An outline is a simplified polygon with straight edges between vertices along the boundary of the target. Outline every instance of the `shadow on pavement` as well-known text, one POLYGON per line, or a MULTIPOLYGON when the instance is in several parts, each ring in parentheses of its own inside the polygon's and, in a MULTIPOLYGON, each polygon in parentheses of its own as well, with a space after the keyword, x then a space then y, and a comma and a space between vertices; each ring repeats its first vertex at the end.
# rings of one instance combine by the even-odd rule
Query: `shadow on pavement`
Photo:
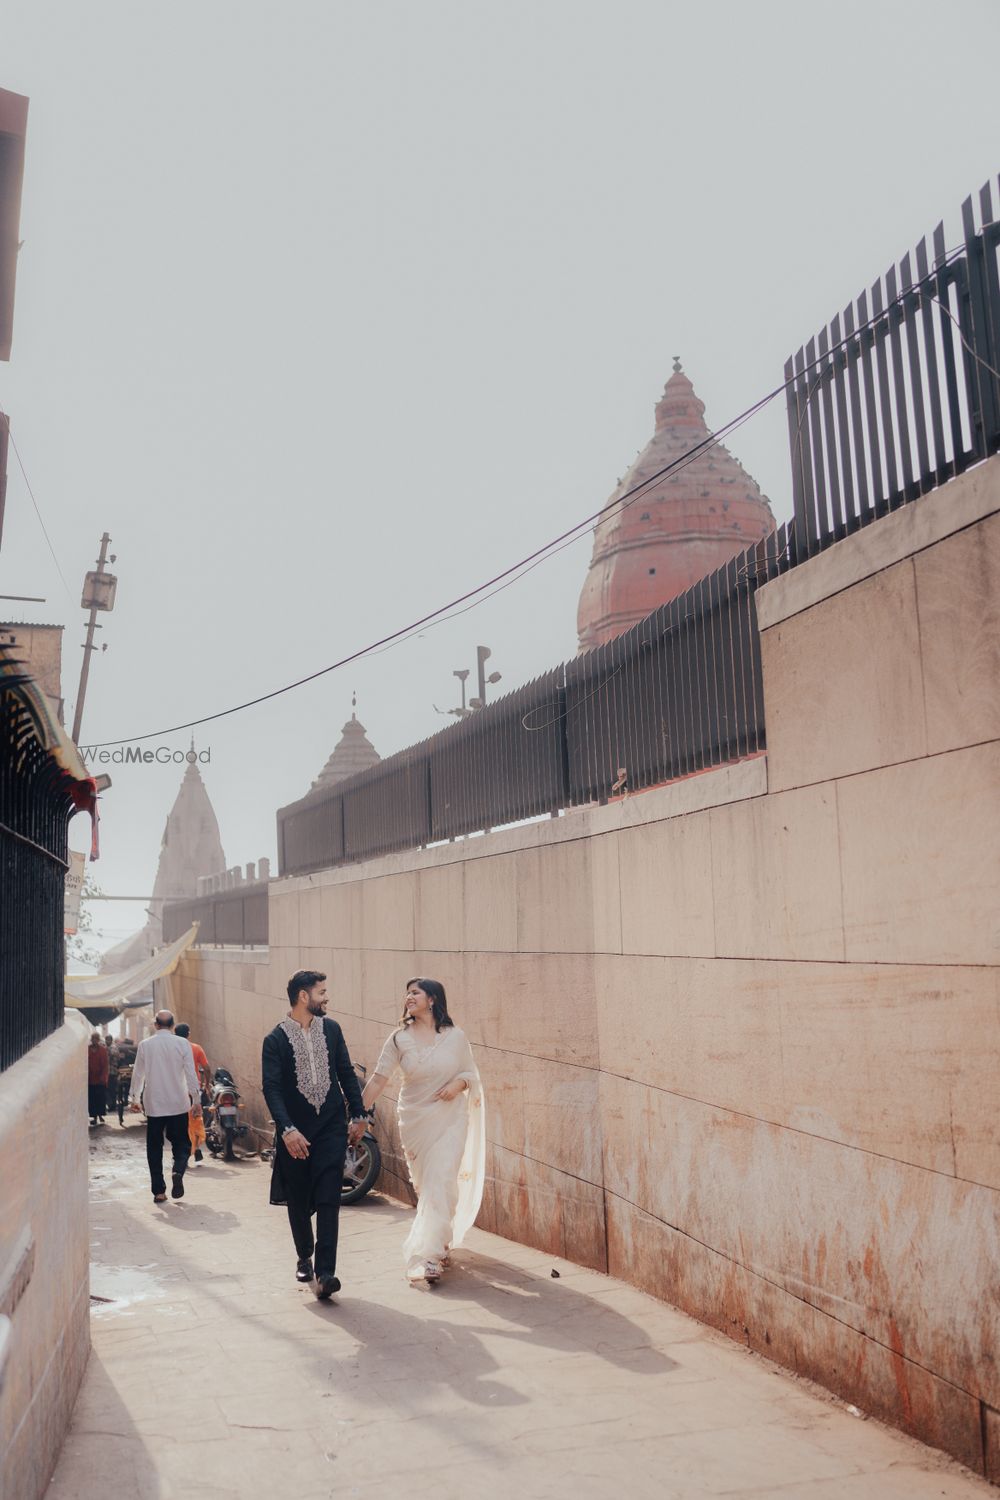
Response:
POLYGON ((166 1500, 153 1457, 131 1418, 101 1358, 92 1351, 73 1415, 72 1427, 63 1444, 53 1477, 45 1494, 47 1500, 78 1500, 81 1494, 112 1494, 134 1500, 166 1500))
POLYGON ((187 1212, 182 1201, 173 1201, 168 1204, 155 1206, 165 1211, 161 1214, 161 1221, 169 1223, 172 1228, 217 1234, 228 1233, 240 1227, 240 1220, 235 1214, 227 1210, 218 1210, 201 1201, 192 1202, 191 1207, 197 1210, 197 1218, 187 1212))
POLYGON ((468 1250, 434 1295, 452 1300, 472 1300, 504 1322, 520 1326, 483 1328, 474 1330, 510 1340, 542 1345, 563 1353, 590 1353, 634 1374, 662 1374, 678 1368, 677 1362, 652 1346, 643 1328, 606 1304, 573 1289, 567 1282, 538 1276, 468 1250))
POLYGON ((447 1387, 464 1400, 493 1407, 527 1405, 528 1398, 491 1377, 501 1369, 475 1332, 451 1322, 405 1313, 381 1304, 354 1300, 349 1304, 313 1302, 306 1311, 350 1334, 357 1344, 350 1361, 357 1371, 385 1391, 391 1386, 393 1409, 418 1415, 426 1413, 436 1387, 447 1387))

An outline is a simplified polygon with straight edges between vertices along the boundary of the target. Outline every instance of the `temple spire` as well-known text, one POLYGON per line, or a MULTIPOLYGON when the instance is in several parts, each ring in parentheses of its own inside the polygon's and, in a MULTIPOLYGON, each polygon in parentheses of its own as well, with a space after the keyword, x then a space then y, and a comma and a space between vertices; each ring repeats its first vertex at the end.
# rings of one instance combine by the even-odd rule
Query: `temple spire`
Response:
POLYGON ((311 791, 331 786, 378 763, 381 757, 369 740, 364 725, 356 718, 357 696, 356 691, 352 695, 352 716, 344 725, 341 737, 319 775, 312 783, 311 791))
POLYGON ((578 624, 580 651, 607 642, 774 530, 775 524, 769 503, 757 484, 721 443, 713 442, 704 407, 677 355, 673 357, 673 369, 655 409, 655 433, 616 488, 596 527, 592 560, 580 597, 578 624), (614 503, 648 480, 649 486, 623 506, 614 503))

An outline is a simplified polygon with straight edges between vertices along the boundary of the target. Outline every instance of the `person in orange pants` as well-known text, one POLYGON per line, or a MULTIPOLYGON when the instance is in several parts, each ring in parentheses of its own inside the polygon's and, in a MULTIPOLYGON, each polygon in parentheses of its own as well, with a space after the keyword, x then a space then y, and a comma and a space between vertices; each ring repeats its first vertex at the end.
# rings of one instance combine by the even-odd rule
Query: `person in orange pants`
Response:
MULTIPOLYGON (((190 1028, 186 1022, 175 1026, 175 1034, 188 1040, 192 1050, 195 1067, 203 1093, 203 1105, 208 1098, 210 1093, 211 1074, 206 1054, 200 1045, 190 1040, 190 1028)), ((203 1111, 196 1116, 192 1111, 189 1115, 189 1135, 194 1161, 199 1164, 203 1159, 203 1151, 206 1141, 203 1111)))

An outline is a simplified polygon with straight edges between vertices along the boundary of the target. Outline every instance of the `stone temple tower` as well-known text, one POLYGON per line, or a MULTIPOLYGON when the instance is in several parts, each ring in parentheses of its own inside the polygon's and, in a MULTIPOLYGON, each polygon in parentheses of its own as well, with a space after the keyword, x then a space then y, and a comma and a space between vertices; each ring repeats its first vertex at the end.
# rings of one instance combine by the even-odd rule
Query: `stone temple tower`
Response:
POLYGON ((381 757, 369 740, 365 728, 356 717, 356 694, 352 699, 352 717, 344 724, 341 737, 320 773, 310 786, 310 793, 331 786, 366 769, 380 761, 381 757))
POLYGON ((162 943, 162 915, 165 902, 170 899, 193 898, 198 894, 198 878, 223 872, 226 866, 217 818, 196 762, 189 761, 164 829, 153 893, 145 928, 104 954, 101 972, 120 972, 143 959, 162 943))
MULTIPOLYGON (((776 529, 769 503, 754 480, 724 446, 717 444, 704 448, 691 462, 655 483, 624 506, 615 508, 596 525, 592 561, 580 598, 578 617, 579 650, 586 650, 610 640, 776 529)), ((677 459, 711 435, 704 419, 705 404, 697 397, 677 358, 656 410, 654 434, 608 502, 608 506, 677 459)))

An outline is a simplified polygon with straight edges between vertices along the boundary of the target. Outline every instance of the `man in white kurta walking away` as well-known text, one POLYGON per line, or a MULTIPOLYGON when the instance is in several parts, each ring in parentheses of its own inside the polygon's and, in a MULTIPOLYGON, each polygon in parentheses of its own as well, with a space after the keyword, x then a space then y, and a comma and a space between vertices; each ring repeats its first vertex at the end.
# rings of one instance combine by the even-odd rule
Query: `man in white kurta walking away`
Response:
POLYGON ((166 1202, 166 1186, 163 1170, 164 1134, 170 1139, 173 1157, 171 1198, 178 1199, 184 1195, 183 1179, 190 1153, 188 1122, 189 1112, 201 1116, 201 1098, 192 1049, 188 1041, 174 1034, 174 1017, 169 1011, 161 1010, 155 1016, 155 1033, 139 1043, 132 1075, 130 1097, 132 1110, 138 1111, 141 1099, 147 1118, 147 1154, 154 1202, 166 1202))

